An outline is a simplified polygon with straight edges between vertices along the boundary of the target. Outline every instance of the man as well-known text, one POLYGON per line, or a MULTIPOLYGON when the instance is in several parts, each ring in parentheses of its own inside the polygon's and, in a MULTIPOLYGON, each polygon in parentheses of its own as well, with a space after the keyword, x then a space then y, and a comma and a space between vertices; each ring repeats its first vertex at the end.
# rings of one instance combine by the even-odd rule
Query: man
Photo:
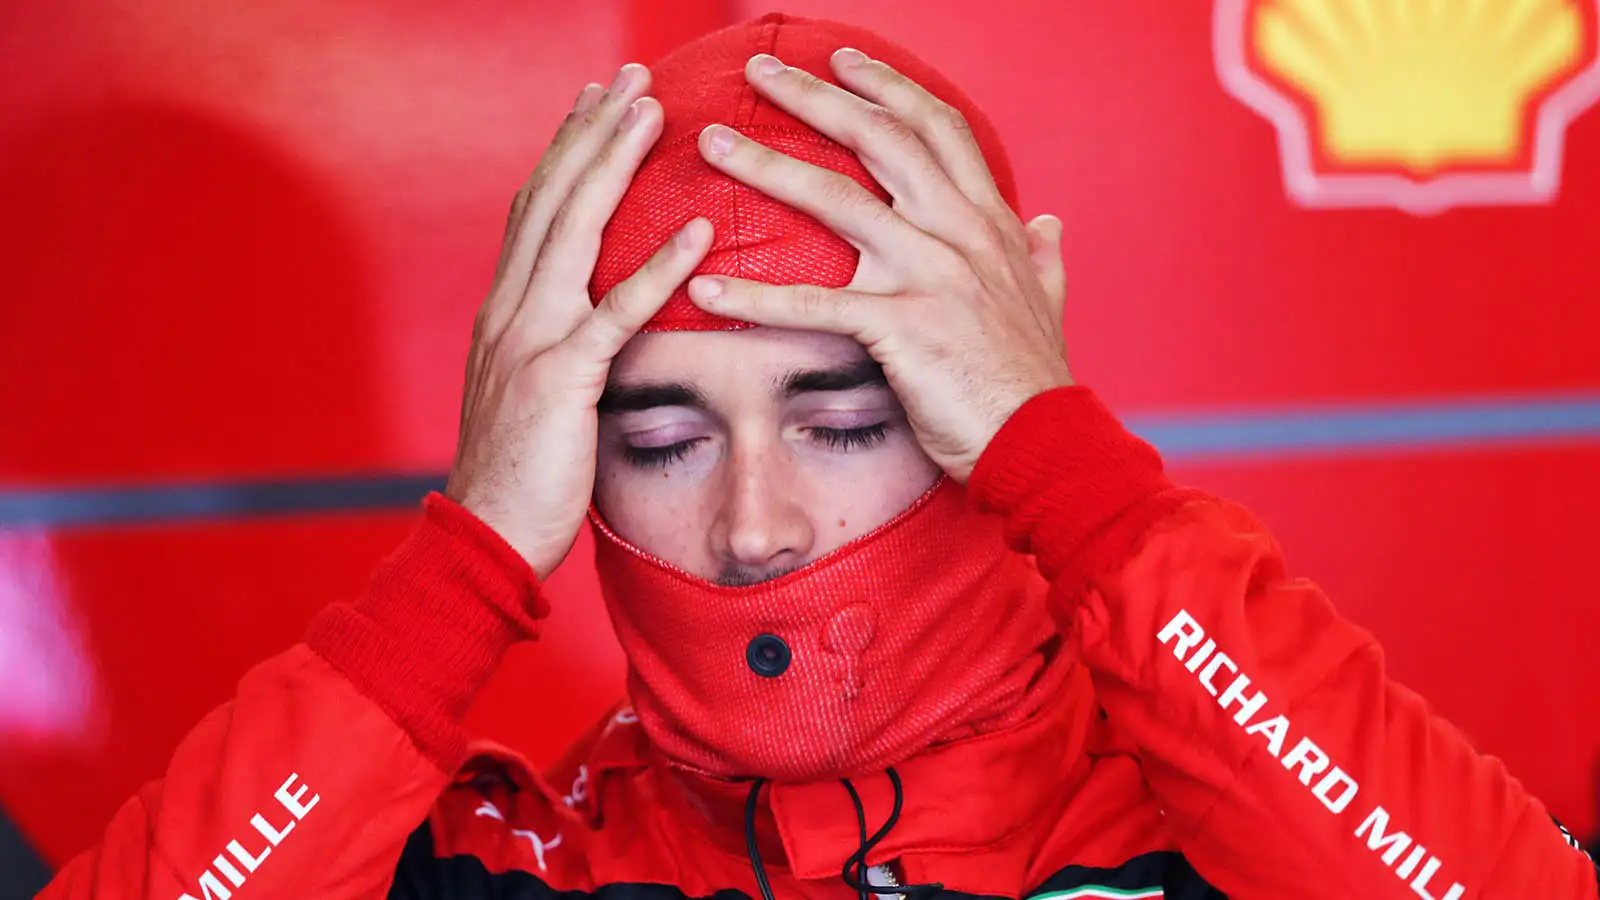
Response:
POLYGON ((1059 327, 1064 290, 1056 219, 1017 220, 1015 192, 992 128, 954 87, 900 50, 858 29, 772 16, 695 41, 650 72, 625 66, 609 90, 590 85, 514 203, 495 284, 476 321, 456 460, 445 495, 428 498, 424 525, 382 566, 361 602, 325 611, 304 643, 261 665, 178 748, 167 774, 119 812, 100 846, 69 864, 45 896, 451 898, 949 895, 1023 897, 1595 898, 1595 868, 1511 776, 1384 675, 1379 649, 1308 584, 1287 577, 1272 541, 1244 511, 1166 482, 1157 457, 1070 378, 1059 327), (565 558, 586 515, 595 527, 602 587, 629 664, 629 699, 545 778, 504 748, 466 745, 458 721, 510 643, 533 634, 553 605, 536 588, 565 558))

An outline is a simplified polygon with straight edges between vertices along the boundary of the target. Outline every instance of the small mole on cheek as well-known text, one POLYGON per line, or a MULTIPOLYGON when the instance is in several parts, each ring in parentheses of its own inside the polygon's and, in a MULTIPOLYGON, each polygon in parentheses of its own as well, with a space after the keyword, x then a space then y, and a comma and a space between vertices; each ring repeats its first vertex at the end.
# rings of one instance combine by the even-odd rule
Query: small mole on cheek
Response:
POLYGON ((670 478, 670 473, 668 472, 663 472, 662 475, 663 478, 670 478))
POLYGON ((842 518, 838 520, 838 527, 845 528, 847 524, 846 520, 842 518))

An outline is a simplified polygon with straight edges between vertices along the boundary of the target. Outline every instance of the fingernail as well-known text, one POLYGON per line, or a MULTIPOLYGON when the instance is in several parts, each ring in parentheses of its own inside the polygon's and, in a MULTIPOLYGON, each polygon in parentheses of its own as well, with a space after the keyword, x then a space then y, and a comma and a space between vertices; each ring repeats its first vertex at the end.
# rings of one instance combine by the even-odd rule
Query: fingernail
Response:
POLYGON ((782 72, 788 67, 773 55, 761 54, 756 57, 756 68, 759 75, 771 77, 782 72))
POLYGON ((631 128, 639 119, 639 106, 641 101, 637 100, 628 106, 619 123, 619 130, 625 131, 631 128))
POLYGON ((699 300, 711 300, 722 294, 724 289, 721 280, 713 277, 700 276, 690 280, 688 290, 692 297, 699 300))
POLYGON ((574 112, 584 112, 593 107, 605 90, 599 83, 588 83, 580 92, 576 99, 574 106, 574 112))
POLYGON ((680 228, 675 237, 675 242, 678 248, 684 250, 690 249, 694 243, 693 233, 698 225, 699 219, 694 219, 680 228))
POLYGON ((635 65, 630 63, 620 68, 609 89, 609 93, 616 94, 624 92, 633 82, 635 75, 635 65))
POLYGON ((868 61, 868 57, 860 51, 853 48, 846 47, 838 50, 834 55, 839 64, 846 67, 854 67, 862 64, 868 61))
POLYGON ((733 148, 735 140, 733 131, 728 127, 721 125, 707 126, 710 132, 708 141, 711 151, 719 157, 727 155, 733 148))

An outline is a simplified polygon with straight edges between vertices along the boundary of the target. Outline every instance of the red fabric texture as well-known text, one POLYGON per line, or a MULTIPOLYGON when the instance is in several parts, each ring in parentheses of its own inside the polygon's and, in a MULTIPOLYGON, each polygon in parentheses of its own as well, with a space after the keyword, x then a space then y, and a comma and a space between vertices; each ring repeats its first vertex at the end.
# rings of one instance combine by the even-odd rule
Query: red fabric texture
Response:
MULTIPOLYGON (((901 820, 869 857, 870 865, 897 861, 909 881, 943 883, 949 890, 1018 897, 1042 881, 1029 876, 1034 851, 1091 773, 1091 733, 1102 726, 1084 667, 1073 664, 1051 691, 1039 692, 1044 704, 1004 729, 931 747, 894 767, 903 784, 901 820)), ((841 861, 860 848, 858 825, 845 790, 836 780, 778 782, 764 788, 756 821, 761 858, 802 881, 837 880, 841 861)), ((745 855, 744 815, 749 783, 694 775, 651 759, 653 753, 635 761, 650 762, 662 805, 675 819, 704 825, 692 830, 723 852, 736 857, 745 855)), ((894 789, 885 775, 875 774, 851 780, 861 797, 869 824, 885 821, 894 805, 894 789)), ((1127 811, 1149 803, 1147 797, 1135 792, 1117 798, 1117 804, 1127 811)), ((603 779, 623 763, 613 755, 608 764, 591 765, 591 777, 603 779)), ((606 736, 595 757, 604 759, 610 745, 627 744, 626 731, 606 736)), ((1146 831, 1135 837, 1149 849, 1165 849, 1158 836, 1146 831)), ((1116 842, 1112 854, 1126 859, 1128 843, 1116 842)))
POLYGON ((1043 600, 1045 587, 1029 559, 1004 547, 1000 519, 973 513, 961 485, 944 479, 908 510, 881 528, 793 572, 757 586, 724 587, 690 575, 622 541, 594 515, 601 590, 629 664, 629 692, 641 724, 657 749, 675 764, 697 772, 725 777, 760 776, 783 781, 802 781, 879 771, 933 745, 1007 727, 1031 715, 1058 686, 1071 663, 1055 651, 1059 641, 1043 600), (762 633, 780 636, 792 650, 792 663, 779 677, 758 676, 745 661, 748 643, 762 633))
POLYGON ((1153 522, 1185 502, 1205 496, 1199 492, 1175 488, 1167 478, 1158 452, 1126 429, 1090 388, 1072 385, 1041 393, 1019 408, 1003 426, 975 467, 968 484, 974 503, 984 511, 1002 515, 1007 523, 1007 541, 1015 550, 1035 556, 1042 573, 1056 585, 1058 594, 1071 595, 1081 591, 1084 577, 1107 571, 1127 558, 1131 545, 1153 522), (1040 442, 1031 438, 1044 432, 1064 435, 1060 441, 1040 442), (1049 533, 1049 543, 1036 542, 1035 535, 1049 533))
POLYGON ((529 564, 488 526, 453 501, 434 493, 424 501, 424 520, 417 530, 376 570, 367 594, 356 604, 336 604, 321 612, 311 625, 305 642, 384 708, 445 771, 453 771, 465 755, 466 739, 459 722, 512 643, 535 636, 548 608, 529 564))
MULTIPOLYGON (((983 112, 948 79, 904 49, 866 30, 842 24, 775 13, 707 35, 686 45, 653 65, 653 95, 663 104, 664 132, 646 159, 605 230, 589 292, 594 303, 636 270, 680 228, 698 215, 707 218, 716 229, 713 247, 695 274, 717 274, 776 284, 814 284, 840 288, 853 280, 859 252, 814 219, 714 170, 700 155, 696 141, 701 130, 713 123, 726 124, 748 137, 800 160, 850 176, 882 198, 888 198, 849 149, 826 137, 759 96, 744 78, 744 67, 752 55, 765 52, 836 85, 829 63, 832 52, 848 45, 892 66, 964 114, 991 168, 1003 197, 1015 208, 1018 204, 1011 167, 995 130, 983 112)), ((750 326, 700 311, 681 285, 644 331, 723 330, 750 326)))

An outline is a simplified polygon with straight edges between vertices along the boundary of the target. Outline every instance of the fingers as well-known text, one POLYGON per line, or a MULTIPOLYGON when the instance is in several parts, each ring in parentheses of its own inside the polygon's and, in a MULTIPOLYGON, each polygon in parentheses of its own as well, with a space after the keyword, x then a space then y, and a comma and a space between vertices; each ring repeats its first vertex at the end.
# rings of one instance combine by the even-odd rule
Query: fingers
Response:
POLYGON ((512 204, 507 241, 497 268, 497 286, 480 317, 485 333, 498 336, 521 303, 532 268, 545 241, 548 228, 584 171, 610 140, 627 110, 649 87, 649 72, 642 65, 630 64, 621 68, 608 90, 594 84, 585 87, 512 204))
POLYGON ((600 251, 603 230, 615 211, 645 156, 661 132, 663 118, 659 102, 647 96, 637 99, 623 117, 613 137, 582 175, 550 224, 519 309, 508 328, 508 333, 525 331, 533 325, 538 336, 552 341, 561 339, 589 315, 591 307, 587 287, 600 251))
POLYGON ((1053 215, 1040 215, 1027 224, 1029 257, 1049 300, 1055 320, 1059 323, 1064 313, 1064 303, 1066 291, 1066 281, 1061 250, 1063 227, 1061 221, 1053 215))
POLYGON ((497 283, 501 280, 511 258, 517 235, 523 220, 529 193, 525 183, 514 195, 508 214, 499 257, 497 261, 494 277, 497 283))
POLYGON ((774 285, 720 276, 698 276, 690 280, 687 291, 696 305, 713 314, 766 326, 828 332, 848 336, 869 347, 881 339, 885 331, 889 298, 811 285, 774 285))
POLYGON ((836 77, 853 92, 888 110, 915 133, 956 187, 975 205, 988 211, 997 211, 1006 207, 966 118, 956 109, 886 64, 873 60, 854 48, 842 48, 833 54, 831 62, 836 77))
POLYGON ((675 290, 694 270, 711 247, 714 228, 706 218, 696 218, 685 225, 634 274, 613 288, 568 339, 568 343, 577 348, 589 359, 608 363, 622 348, 625 343, 656 314, 675 290))
POLYGON ((801 161, 742 136, 725 125, 712 125, 700 132, 701 155, 720 170, 778 200, 807 213, 857 247, 891 248, 924 239, 911 224, 853 179, 845 175, 801 161))
POLYGON ((919 228, 958 246, 969 246, 980 238, 982 217, 952 181, 920 136, 897 114, 797 68, 788 67, 770 55, 754 56, 746 66, 746 78, 769 100, 855 152, 871 174, 890 193, 900 214, 919 228))
MULTIPOLYGON (((503 275, 518 244, 516 239, 525 224, 528 202, 535 186, 535 179, 531 176, 515 194, 508 217, 500 256, 495 273, 497 281, 503 275)), ((605 88, 598 83, 590 82, 579 92, 572 111, 565 122, 571 123, 575 116, 580 116, 595 106, 605 94, 605 88)))
POLYGON ((532 246, 523 248, 525 263, 530 266, 544 240, 544 232, 580 178, 614 135, 629 109, 650 87, 649 69, 637 64, 629 64, 622 67, 602 95, 587 86, 528 179, 533 201, 529 206, 527 223, 532 229, 532 246))

